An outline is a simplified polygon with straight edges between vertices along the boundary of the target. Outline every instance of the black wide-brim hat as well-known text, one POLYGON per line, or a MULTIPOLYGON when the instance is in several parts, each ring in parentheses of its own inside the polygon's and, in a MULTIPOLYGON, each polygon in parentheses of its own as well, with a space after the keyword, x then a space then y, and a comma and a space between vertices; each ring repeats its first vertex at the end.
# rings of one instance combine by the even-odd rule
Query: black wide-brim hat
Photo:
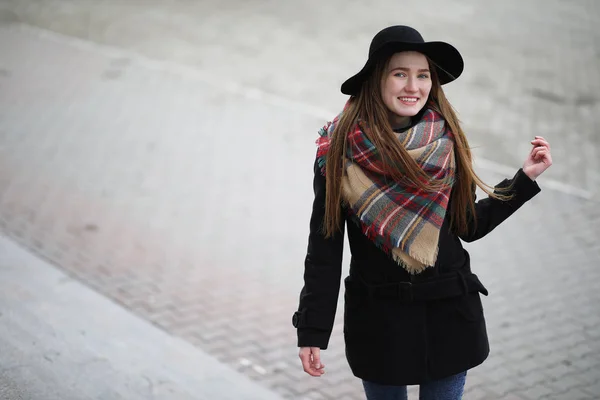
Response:
POLYGON ((418 31, 411 27, 398 25, 385 28, 375 35, 370 46, 368 59, 361 71, 344 82, 340 88, 343 94, 355 96, 359 94, 362 85, 370 73, 376 62, 382 58, 389 57, 398 52, 405 51, 415 51, 424 54, 432 61, 436 68, 439 79, 441 85, 451 82, 460 76, 464 68, 463 58, 457 49, 448 43, 438 41, 426 42, 418 31))

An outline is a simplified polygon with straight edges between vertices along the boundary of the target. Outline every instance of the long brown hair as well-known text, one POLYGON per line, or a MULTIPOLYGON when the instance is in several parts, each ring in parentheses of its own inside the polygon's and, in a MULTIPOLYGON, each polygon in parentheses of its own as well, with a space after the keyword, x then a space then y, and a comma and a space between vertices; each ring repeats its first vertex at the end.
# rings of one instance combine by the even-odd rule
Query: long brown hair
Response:
MULTIPOLYGON (((382 99, 381 90, 382 79, 389 63, 389 58, 378 62, 370 75, 364 82, 358 95, 351 98, 333 133, 331 145, 328 151, 326 162, 326 203, 323 229, 326 237, 331 237, 340 229, 342 196, 342 177, 344 170, 344 159, 348 133, 360 118, 370 127, 369 138, 378 150, 385 167, 385 174, 393 179, 426 191, 436 191, 447 183, 434 180, 427 175, 409 154, 394 133, 389 121, 389 111, 382 99)), ((477 176, 472 167, 472 157, 468 142, 455 111, 447 99, 441 86, 433 63, 428 58, 431 74, 432 86, 426 106, 441 114, 445 120, 455 139, 454 147, 456 163, 456 179, 452 190, 451 215, 451 228, 458 233, 468 233, 469 219, 476 221, 473 193, 476 185, 493 198, 504 200, 510 198, 500 190, 498 194, 493 192, 494 188, 486 184, 477 176)))

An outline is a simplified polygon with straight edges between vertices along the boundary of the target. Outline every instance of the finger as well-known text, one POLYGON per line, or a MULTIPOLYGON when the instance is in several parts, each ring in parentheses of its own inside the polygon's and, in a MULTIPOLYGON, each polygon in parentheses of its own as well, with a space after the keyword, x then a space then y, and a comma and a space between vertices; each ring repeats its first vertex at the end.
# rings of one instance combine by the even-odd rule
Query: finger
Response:
POLYGON ((537 153, 535 157, 535 160, 542 161, 546 159, 548 155, 548 152, 544 150, 542 150, 537 153))
POLYGON ((310 354, 306 353, 304 353, 300 355, 300 357, 302 362, 303 370, 308 374, 316 377, 321 376, 321 373, 320 373, 312 367, 310 358, 310 354))
POLYGON ((536 159, 537 158, 539 153, 543 151, 547 151, 548 150, 544 147, 539 146, 541 147, 536 147, 532 150, 531 154, 532 158, 536 159))
POLYGON ((310 349, 313 351, 312 356, 312 368, 316 371, 321 375, 325 373, 324 369, 324 365, 321 361, 320 356, 320 349, 318 348, 313 348, 315 349, 310 349))
POLYGON ((535 148, 533 153, 535 157, 541 153, 549 151, 546 148, 542 147, 537 147, 539 148, 535 148))
POLYGON ((313 363, 314 368, 319 369, 321 368, 320 351, 320 349, 318 348, 313 348, 312 350, 311 348, 313 363))
POLYGON ((541 151, 543 149, 547 149, 547 147, 538 145, 534 145, 531 150, 529 156, 533 158, 536 156, 537 152, 541 151))
POLYGON ((544 165, 545 166, 544 170, 552 165, 552 159, 550 155, 551 154, 541 154, 537 160, 535 161, 537 162, 544 165))
POLYGON ((546 160, 550 158, 550 153, 546 151, 542 151, 544 152, 540 152, 539 157, 542 159, 546 160))
POLYGON ((532 144, 535 146, 544 146, 550 149, 550 143, 543 139, 535 139, 531 141, 531 145, 532 144))
POLYGON ((543 150, 544 151, 548 151, 546 152, 550 153, 551 149, 548 147, 544 145, 534 146, 532 153, 535 153, 543 150))
POLYGON ((312 348, 305 348, 301 350, 300 355, 304 371, 308 374, 312 376, 317 377, 323 375, 324 371, 316 369, 314 366, 312 355, 312 348))
POLYGON ((542 146, 550 148, 550 143, 544 140, 532 140, 531 143, 532 144, 535 146, 542 146))
POLYGON ((536 149, 536 146, 535 145, 533 146, 532 147, 529 154, 530 157, 533 156, 536 149))

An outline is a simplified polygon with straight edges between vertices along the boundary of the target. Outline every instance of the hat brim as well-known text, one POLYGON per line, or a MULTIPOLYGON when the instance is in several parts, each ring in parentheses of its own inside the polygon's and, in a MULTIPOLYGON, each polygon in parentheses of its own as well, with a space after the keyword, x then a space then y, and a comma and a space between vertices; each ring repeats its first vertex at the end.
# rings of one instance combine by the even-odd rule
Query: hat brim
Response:
POLYGON ((441 86, 458 78, 462 74, 464 67, 464 62, 462 57, 456 48, 449 44, 444 42, 407 43, 403 42, 390 42, 382 46, 370 56, 362 70, 344 82, 341 87, 342 94, 355 96, 359 93, 363 83, 371 71, 376 61, 383 57, 390 56, 398 52, 405 51, 414 51, 419 52, 427 56, 435 65, 441 86))

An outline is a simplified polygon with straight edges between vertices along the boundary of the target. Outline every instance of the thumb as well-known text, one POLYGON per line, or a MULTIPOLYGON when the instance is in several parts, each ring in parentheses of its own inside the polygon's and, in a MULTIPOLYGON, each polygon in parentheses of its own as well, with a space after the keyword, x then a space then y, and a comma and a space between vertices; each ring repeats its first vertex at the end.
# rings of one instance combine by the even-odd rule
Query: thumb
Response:
POLYGON ((321 365, 320 352, 320 348, 316 347, 312 348, 311 347, 312 359, 314 368, 320 369, 321 365))

